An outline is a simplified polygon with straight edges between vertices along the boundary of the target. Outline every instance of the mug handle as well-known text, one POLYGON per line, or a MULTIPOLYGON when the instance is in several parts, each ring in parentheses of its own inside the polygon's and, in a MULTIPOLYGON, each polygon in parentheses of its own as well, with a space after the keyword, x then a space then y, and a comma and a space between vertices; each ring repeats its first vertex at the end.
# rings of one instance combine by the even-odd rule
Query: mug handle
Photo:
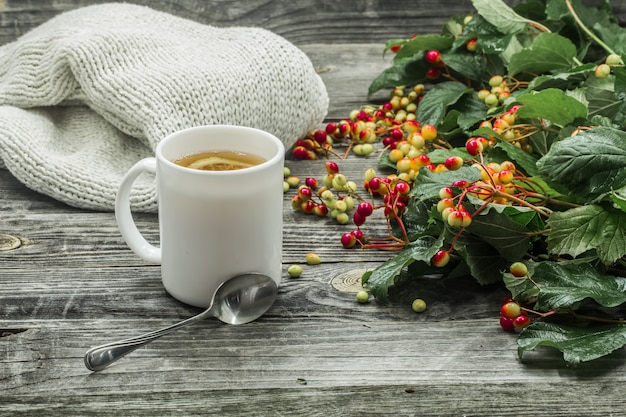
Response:
POLYGON ((116 197, 115 206, 115 214, 117 223, 121 233, 129 247, 140 257, 149 262, 161 264, 161 248, 154 246, 147 241, 139 231, 132 216, 130 205, 130 196, 131 186, 139 175, 143 173, 156 173, 156 158, 146 158, 137 162, 126 174, 121 183, 116 197))

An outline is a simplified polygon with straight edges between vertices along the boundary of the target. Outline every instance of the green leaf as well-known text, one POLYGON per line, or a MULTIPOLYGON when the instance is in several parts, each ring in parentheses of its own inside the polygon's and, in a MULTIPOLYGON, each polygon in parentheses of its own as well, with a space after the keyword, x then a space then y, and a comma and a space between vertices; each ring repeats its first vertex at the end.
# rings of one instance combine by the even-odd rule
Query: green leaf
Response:
POLYGON ((626 186, 626 132, 611 128, 601 127, 583 132, 553 144, 548 153, 537 162, 540 174, 545 178, 569 188, 572 193, 584 195, 591 203, 612 190, 626 186))
POLYGON ((420 82, 424 77, 425 73, 429 66, 424 60, 415 60, 411 58, 407 58, 402 60, 394 60, 393 65, 389 68, 386 69, 373 80, 368 89, 368 97, 370 97, 376 92, 384 88, 405 85, 411 85, 420 82))
POLYGON ((407 58, 412 59, 417 59, 423 56, 424 51, 434 49, 441 51, 449 49, 455 39, 451 36, 429 35, 419 35, 403 44, 402 48, 397 53, 394 58, 396 60, 403 60, 407 58))
POLYGON ((495 283, 501 281, 502 277, 501 271, 507 268, 510 262, 503 258, 496 249, 481 239, 471 234, 463 234, 458 240, 454 250, 463 258, 471 274, 479 284, 483 285, 495 283))
POLYGON ((424 95, 418 107, 416 118, 423 124, 431 124, 436 126, 444 119, 446 109, 458 101, 463 96, 467 94, 472 94, 473 90, 461 83, 450 81, 440 83, 436 85, 424 95))
POLYGON ((626 254, 626 213, 608 206, 586 205, 563 212, 554 212, 548 221, 551 230, 547 240, 549 253, 560 255, 569 255, 573 257, 594 249, 599 258, 604 264, 609 265, 626 254))
POLYGON ((554 70, 570 67, 575 63, 573 59, 576 55, 576 46, 568 39, 560 35, 553 33, 543 33, 538 35, 531 46, 520 51, 512 55, 508 66, 509 74, 514 75, 524 72, 528 72, 536 74, 540 74, 554 70))
POLYGON ((498 252, 501 257, 510 262, 518 260, 527 252, 530 241, 529 231, 526 227, 512 219, 506 214, 497 210, 493 206, 489 206, 477 215, 473 217, 471 224, 465 229, 493 247, 498 252))
POLYGON ((408 245, 392 259, 382 264, 377 268, 363 276, 363 282, 366 283, 378 301, 384 303, 388 301, 388 291, 391 286, 395 285, 397 278, 405 267, 416 261, 421 261, 429 263, 432 258, 441 246, 441 242, 430 236, 424 236, 412 242, 408 245))
POLYGON ((585 105, 576 99, 568 95, 560 89, 551 88, 537 92, 531 92, 520 95, 517 99, 522 105, 517 111, 519 118, 540 118, 548 120, 552 123, 563 127, 578 118, 583 118, 587 116, 587 109, 585 105))
POLYGON ((578 309, 583 301, 592 300, 604 307, 616 307, 626 302, 625 278, 610 275, 592 266, 588 263, 560 262, 543 261, 538 263, 526 262, 532 281, 525 278, 514 277, 508 272, 503 275, 503 279, 507 287, 515 298, 521 301, 536 302, 534 309, 543 312, 571 310, 578 309))
POLYGON ((526 351, 534 349, 538 346, 547 346, 555 348, 562 352, 564 360, 568 363, 573 365, 599 358, 623 347, 626 343, 626 325, 616 324, 592 325, 585 327, 576 327, 544 322, 535 322, 521 332, 517 340, 519 357, 522 358, 526 351))
POLYGON ((482 17, 498 29, 501 33, 508 34, 518 32, 526 28, 526 27, 530 21, 527 19, 519 15, 502 0, 472 0, 473 5, 482 17))

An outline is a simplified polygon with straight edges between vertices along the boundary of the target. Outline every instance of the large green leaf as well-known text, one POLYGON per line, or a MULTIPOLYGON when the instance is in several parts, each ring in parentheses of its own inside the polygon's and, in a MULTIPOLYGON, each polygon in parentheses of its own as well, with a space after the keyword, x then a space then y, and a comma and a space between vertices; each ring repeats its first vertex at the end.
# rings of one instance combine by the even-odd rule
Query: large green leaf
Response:
POLYGON ((417 59, 423 56, 424 51, 433 49, 443 51, 450 48, 454 40, 452 36, 428 35, 419 35, 407 41, 397 53, 394 58, 396 60, 403 60, 407 58, 412 59, 417 59))
POLYGON ((519 96, 517 99, 522 105, 517 111, 517 115, 521 118, 540 118, 548 120, 552 123, 560 126, 564 126, 572 122, 578 118, 583 118, 587 116, 587 109, 585 105, 578 100, 566 94, 563 90, 552 88, 536 92, 530 92, 519 96))
POLYGON ((466 264, 472 277, 481 285, 496 283, 502 281, 502 275, 501 271, 506 269, 510 263, 502 257, 496 249, 478 237, 470 234, 462 234, 459 238, 455 247, 455 251, 462 257, 466 264))
POLYGON ((568 39, 560 35, 553 33, 542 33, 536 38, 531 46, 520 51, 512 55, 508 66, 509 74, 514 75, 524 72, 529 72, 535 74, 540 74, 554 70, 566 68, 573 65, 576 54, 576 46, 568 39))
POLYGON ((432 258, 441 246, 441 241, 429 236, 424 236, 412 242, 390 260, 384 263, 372 271, 367 273, 363 277, 363 282, 367 284, 371 291, 378 301, 384 303, 388 301, 388 291, 391 286, 395 285, 397 277, 401 274, 402 270, 413 262, 418 261, 429 263, 432 258))
POLYGON ((548 221, 551 231, 547 238, 549 252, 559 255, 568 255, 575 257, 588 251, 595 250, 600 260, 605 264, 610 265, 626 254, 626 213, 610 206, 586 205, 576 208, 570 209, 564 212, 554 212, 548 221))
POLYGON ((545 312, 560 310, 577 309, 584 300, 592 300, 604 307, 616 307, 626 302, 625 278, 610 275, 586 263, 560 262, 543 261, 538 263, 527 263, 532 282, 525 278, 515 278, 508 272, 503 275, 504 282, 515 298, 524 301, 536 301, 535 310, 545 312))
POLYGON ((537 162, 540 174, 551 181, 566 187, 574 193, 586 196, 589 200, 593 201, 614 189, 626 187, 626 132, 611 128, 602 127, 592 129, 553 144, 548 153, 537 162))
POLYGON ((616 324, 591 325, 587 327, 575 327, 545 322, 535 322, 522 331, 517 340, 519 357, 522 358, 525 351, 534 349, 538 346, 547 346, 555 348, 562 352, 564 360, 568 363, 573 365, 602 357, 626 345, 626 325, 616 324))
POLYGON ((505 34, 509 34, 521 31, 527 26, 530 21, 527 19, 519 15, 502 0, 472 0, 473 5, 481 16, 495 27, 501 32, 505 34))
POLYGON ((383 88, 415 84, 424 79, 426 71, 430 66, 426 61, 409 57, 401 60, 395 60, 392 66, 386 69, 373 80, 368 89, 368 97, 383 88))
POLYGON ((450 81, 440 83, 436 85, 424 95, 418 107, 416 118, 423 124, 431 124, 436 126, 444 119, 446 109, 457 102, 461 97, 467 94, 472 94, 474 91, 462 83, 450 81))
POLYGON ((514 220, 506 214, 497 210, 495 206, 491 206, 486 209, 482 210, 479 215, 473 217, 472 223, 467 228, 468 231, 493 247, 501 257, 510 262, 518 260, 527 252, 531 238, 529 231, 525 226, 514 220))

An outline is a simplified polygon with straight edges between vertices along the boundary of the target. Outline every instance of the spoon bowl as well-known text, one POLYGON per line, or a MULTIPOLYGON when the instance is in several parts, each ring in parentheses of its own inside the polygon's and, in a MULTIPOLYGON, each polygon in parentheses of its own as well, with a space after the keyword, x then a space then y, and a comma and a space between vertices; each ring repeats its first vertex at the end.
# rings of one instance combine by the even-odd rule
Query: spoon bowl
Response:
POLYGON ((225 323, 235 325, 248 323, 257 319, 270 309, 276 298, 278 291, 277 283, 271 278, 265 275, 254 273, 249 273, 236 276, 224 282, 217 288, 210 305, 206 310, 199 314, 183 321, 162 329, 131 338, 109 343, 92 348, 86 352, 84 359, 85 366, 92 371, 99 371, 136 349, 156 339, 177 329, 196 322, 207 317, 212 316, 225 323))

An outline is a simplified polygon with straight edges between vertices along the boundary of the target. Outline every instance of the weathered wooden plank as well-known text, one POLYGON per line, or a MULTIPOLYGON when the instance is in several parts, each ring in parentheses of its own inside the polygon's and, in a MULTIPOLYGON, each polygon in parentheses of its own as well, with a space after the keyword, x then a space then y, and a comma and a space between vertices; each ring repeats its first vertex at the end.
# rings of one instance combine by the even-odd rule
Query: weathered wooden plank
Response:
POLYGON ((47 415, 69 415, 92 408, 107 413, 124 409, 129 413, 143 415, 149 411, 160 415, 169 413, 173 401, 184 414, 199 412, 208 403, 217 414, 250 415, 252 408, 223 409, 243 398, 254 399, 258 412, 266 406, 268 412, 282 410, 289 415, 298 411, 313 415, 319 412, 344 415, 358 415, 367 409, 374 415, 412 411, 418 415, 455 415, 459 412, 475 415, 559 415, 578 410, 584 415, 612 415, 606 411, 619 412, 618 393, 614 391, 624 376, 623 353, 574 369, 566 368, 555 355, 522 365, 516 357, 513 337, 500 331, 485 320, 453 321, 445 324, 428 322, 332 322, 319 321, 282 323, 262 319, 255 323, 243 326, 216 325, 208 322, 182 332, 182 338, 167 337, 138 350, 101 373, 91 374, 81 365, 84 348, 111 331, 88 322, 78 321, 50 325, 0 339, 0 352, 4 352, 0 376, 4 388, 0 403, 0 412, 15 407, 26 415, 47 404, 47 415), (282 403, 289 398, 301 398, 304 403, 297 407, 282 403), (599 369, 612 369, 598 381, 599 369), (585 381, 585 396, 580 395, 580 381, 585 381), (600 403, 598 408, 588 409, 589 401, 600 403), (379 391, 388 393, 385 397, 377 397, 379 391), (151 397, 150 406, 141 403, 151 397), (400 398, 387 398, 395 392, 400 398))
MULTIPOLYGON (((437 32, 452 13, 466 13, 472 9, 470 0, 451 1, 423 0, 417 3, 409 0, 386 2, 381 0, 348 2, 306 0, 295 2, 288 0, 263 1, 259 0, 242 2, 230 0, 172 2, 165 0, 135 0, 128 2, 146 6, 206 24, 221 26, 260 26, 273 31, 298 44, 324 42, 328 43, 343 42, 385 42, 388 38, 409 36, 415 32, 437 32)), ((105 0, 78 0, 70 2, 60 2, 52 0, 5 0, 0 15, 0 44, 6 43, 62 12, 89 5, 105 3, 105 0)))
MULTIPOLYGON (((193 1, 179 2, 164 0, 133 0, 128 3, 144 5, 205 24, 220 26, 259 26, 271 30, 297 44, 324 43, 355 43, 384 42, 392 38, 406 38, 414 34, 439 33, 443 24, 453 15, 472 12, 471 0, 400 0, 392 2, 381 0, 347 2, 343 1, 281 0, 264 1, 260 0, 242 2, 234 0, 193 1)), ((59 13, 88 5, 105 3, 107 0, 77 0, 70 2, 60 2, 53 0, 4 0, 0 5, 0 45, 9 42, 59 13)), ((622 21, 626 21, 626 4, 615 0, 612 4, 616 16, 622 21)), ((600 0, 585 0, 585 5, 600 5, 600 0)), ((517 1, 506 1, 513 5, 517 1)))

